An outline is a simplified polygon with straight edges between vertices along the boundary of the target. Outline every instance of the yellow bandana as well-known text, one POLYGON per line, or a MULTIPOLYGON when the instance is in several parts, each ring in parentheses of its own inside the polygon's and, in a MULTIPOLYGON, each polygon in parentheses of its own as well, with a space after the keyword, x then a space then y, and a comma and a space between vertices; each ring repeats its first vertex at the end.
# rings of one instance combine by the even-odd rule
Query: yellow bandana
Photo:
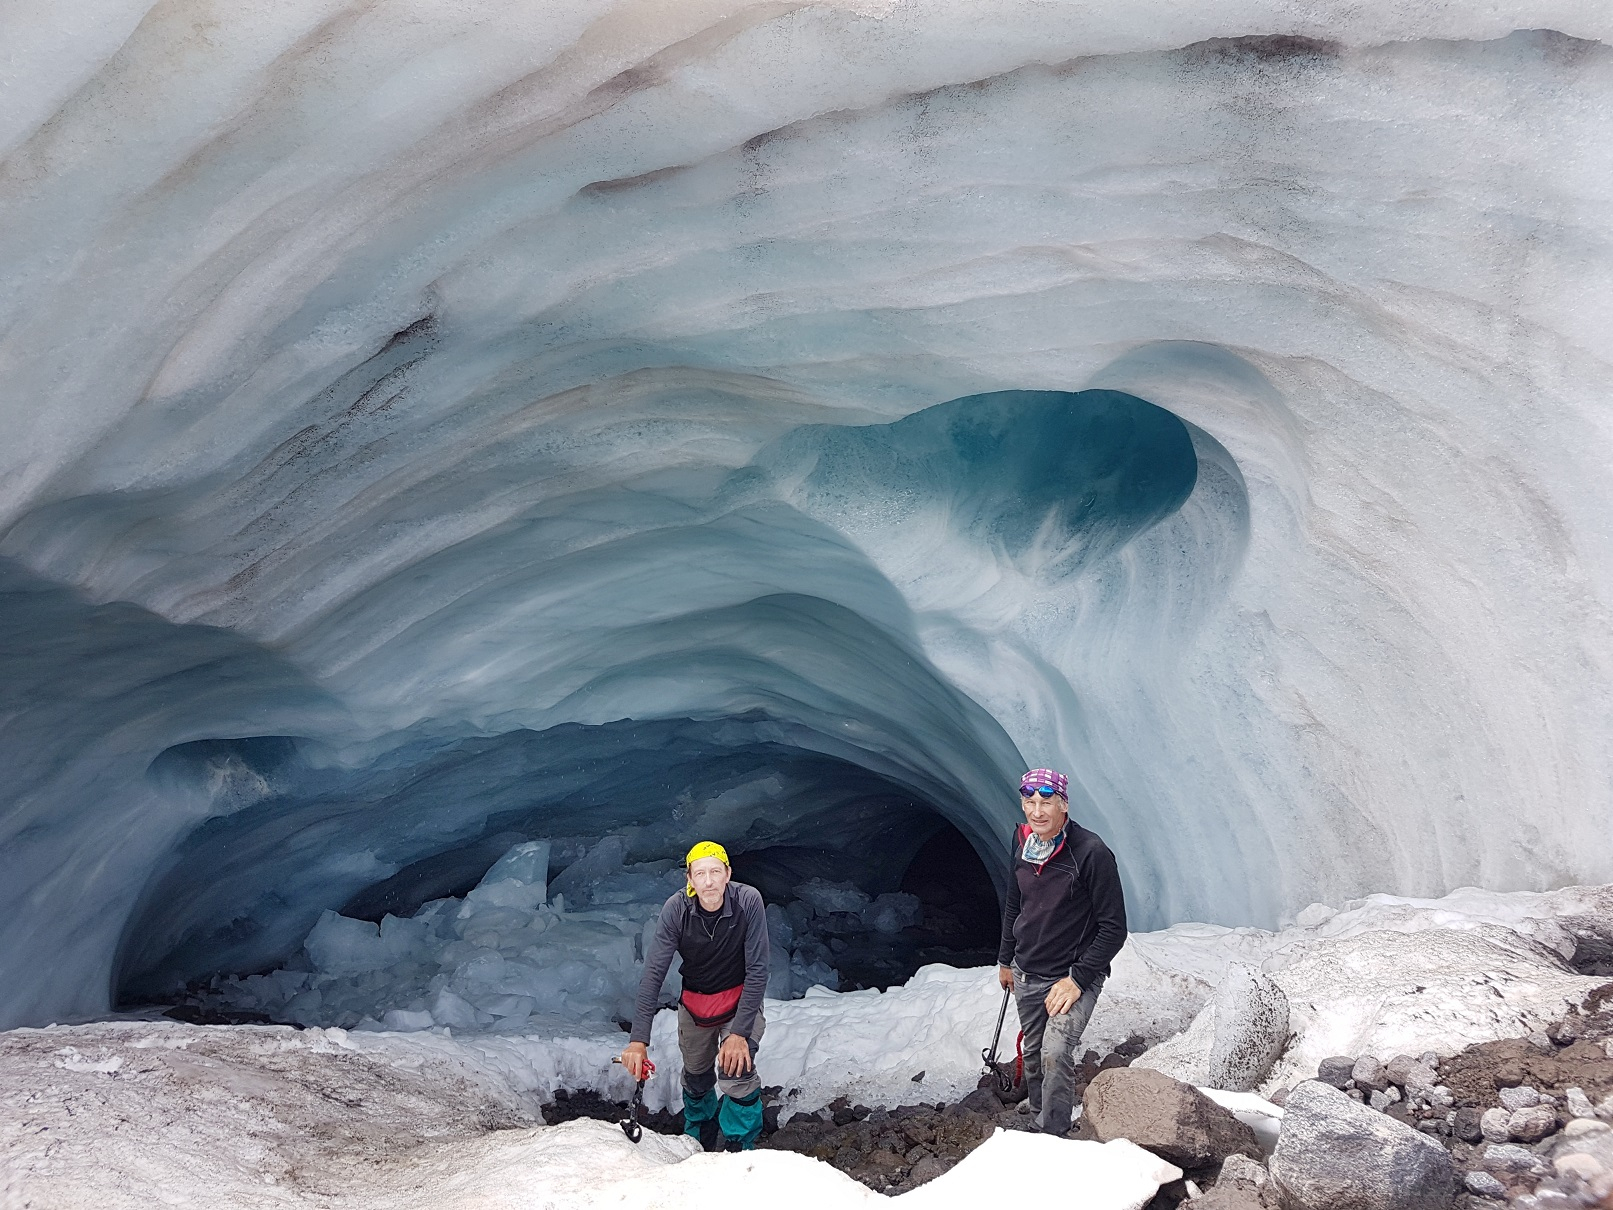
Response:
MULTIPOLYGON (((685 859, 686 870, 694 861, 708 857, 716 857, 726 866, 731 866, 727 853, 723 846, 715 842, 709 841, 703 841, 694 845, 688 852, 685 859)), ((686 896, 693 897, 696 893, 693 884, 686 882, 686 896)))

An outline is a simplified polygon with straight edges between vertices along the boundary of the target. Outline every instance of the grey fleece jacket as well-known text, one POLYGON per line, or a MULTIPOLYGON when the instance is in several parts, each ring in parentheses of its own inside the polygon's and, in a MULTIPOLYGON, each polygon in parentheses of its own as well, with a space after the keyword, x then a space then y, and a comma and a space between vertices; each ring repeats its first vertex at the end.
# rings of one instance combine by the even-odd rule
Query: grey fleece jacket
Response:
MULTIPOLYGON (((737 913, 744 936, 744 967, 743 990, 732 1023, 732 1032, 749 1038, 761 1007, 769 975, 770 949, 763 899, 758 891, 745 883, 729 882, 720 915, 725 920, 737 913)), ((631 1042, 648 1043, 662 987, 675 953, 680 949, 695 901, 680 890, 669 897, 663 905, 647 955, 636 1001, 631 1042)))

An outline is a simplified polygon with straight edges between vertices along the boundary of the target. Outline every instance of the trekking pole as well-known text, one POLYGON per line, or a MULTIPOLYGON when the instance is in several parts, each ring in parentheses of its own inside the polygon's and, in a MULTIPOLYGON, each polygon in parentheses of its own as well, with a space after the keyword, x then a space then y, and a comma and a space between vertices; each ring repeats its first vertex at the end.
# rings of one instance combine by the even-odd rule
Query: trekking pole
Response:
MULTIPOLYGON (((991 1075, 1001 1087, 1004 1079, 997 1061, 997 1051, 1002 1027, 1005 1019, 1011 993, 1011 989, 1005 988, 999 1014, 994 1031, 991 1045, 981 1051, 987 1075, 991 1075)), ((1003 1091, 1009 1091, 1005 1087, 1003 1091)))
MULTIPOLYGON (((618 1123, 629 1140, 637 1144, 642 1137, 642 1129, 639 1120, 639 1115, 642 1108, 645 1083, 655 1072, 654 1063, 646 1058, 644 1064, 644 1075, 638 1079, 634 1093, 630 1101, 628 1115, 618 1123)), ((613 1064, 620 1064, 622 1059, 618 1056, 611 1059, 613 1064)))

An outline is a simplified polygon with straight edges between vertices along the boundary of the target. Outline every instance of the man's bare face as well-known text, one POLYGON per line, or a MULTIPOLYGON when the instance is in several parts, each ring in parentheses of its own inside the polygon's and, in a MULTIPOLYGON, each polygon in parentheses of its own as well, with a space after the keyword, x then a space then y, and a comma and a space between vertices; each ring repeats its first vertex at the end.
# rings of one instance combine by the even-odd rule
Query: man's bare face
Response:
POLYGON ((708 910, 720 904, 731 877, 730 868, 716 857, 703 857, 690 864, 687 872, 689 880, 702 904, 708 910))
POLYGON ((1035 834, 1042 840, 1048 840, 1057 835, 1064 826, 1068 817, 1067 799, 1057 795, 1047 798, 1038 793, 1022 800, 1026 819, 1035 834))

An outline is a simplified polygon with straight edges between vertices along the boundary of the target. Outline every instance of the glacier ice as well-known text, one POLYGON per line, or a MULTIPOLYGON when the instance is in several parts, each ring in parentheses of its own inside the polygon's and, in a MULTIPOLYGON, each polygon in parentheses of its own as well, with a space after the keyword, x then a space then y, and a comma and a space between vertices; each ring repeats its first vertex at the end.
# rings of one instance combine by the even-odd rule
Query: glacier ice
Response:
MULTIPOLYGON (((628 864, 622 838, 608 835, 565 868, 551 903, 545 894, 552 841, 538 840, 513 845, 464 896, 427 901, 405 918, 386 913, 378 923, 323 910, 288 966, 256 975, 215 977, 191 994, 191 1003, 240 1018, 365 1030, 409 1031, 445 1027, 458 1032, 610 1032, 632 1017, 642 966, 663 901, 686 883, 682 869, 669 860, 628 864)), ((861 933, 890 938, 923 919, 923 906, 915 895, 889 891, 872 898, 853 884, 814 878, 792 889, 787 903, 766 906, 772 954, 767 994, 772 999, 796 999, 815 987, 837 990, 843 980, 832 959, 845 937, 861 933)), ((675 1000, 681 987, 680 960, 676 954, 661 993, 664 1002, 675 1000)))
MULTIPOLYGON (((293 966, 255 975, 215 980, 206 997, 210 1005, 301 1025, 401 1031, 446 1027, 456 1032, 615 1031, 620 1020, 631 1020, 646 942, 669 890, 683 887, 683 872, 667 861, 628 865, 619 837, 606 837, 564 871, 574 903, 568 907, 565 892, 556 891, 552 904, 544 896, 551 842, 544 840, 513 845, 463 898, 433 899, 404 919, 387 914, 378 924, 325 910, 305 938, 293 966)), ((681 985, 675 965, 663 988, 673 998, 681 985)))
MULTIPOLYGON (((8 434, 0 454, 0 1025, 85 1016, 213 974, 278 971, 329 911, 407 918, 432 899, 460 898, 512 844, 549 839, 564 913, 586 906, 559 883, 607 835, 620 839, 621 885, 575 876, 607 913, 640 893, 632 880, 707 832, 790 873, 781 885, 852 879, 869 896, 896 893, 904 866, 945 819, 989 856, 1018 809, 1002 789, 1025 763, 1070 766, 1078 813, 1116 848, 1137 923, 1273 924, 1313 901, 1613 881, 1608 443, 1613 17, 1578 0, 1506 0, 1477 8, 1378 0, 1333 9, 1256 0, 1210 5, 845 0, 805 7, 582 1, 513 10, 415 0, 231 6, 96 0, 92 19, 29 4, 0 13, 10 69, 0 110, 0 370, 8 434)), ((331 953, 359 963, 388 942, 326 924, 331 953)), ((516 877, 515 902, 489 906, 538 914, 537 882, 516 877)))

